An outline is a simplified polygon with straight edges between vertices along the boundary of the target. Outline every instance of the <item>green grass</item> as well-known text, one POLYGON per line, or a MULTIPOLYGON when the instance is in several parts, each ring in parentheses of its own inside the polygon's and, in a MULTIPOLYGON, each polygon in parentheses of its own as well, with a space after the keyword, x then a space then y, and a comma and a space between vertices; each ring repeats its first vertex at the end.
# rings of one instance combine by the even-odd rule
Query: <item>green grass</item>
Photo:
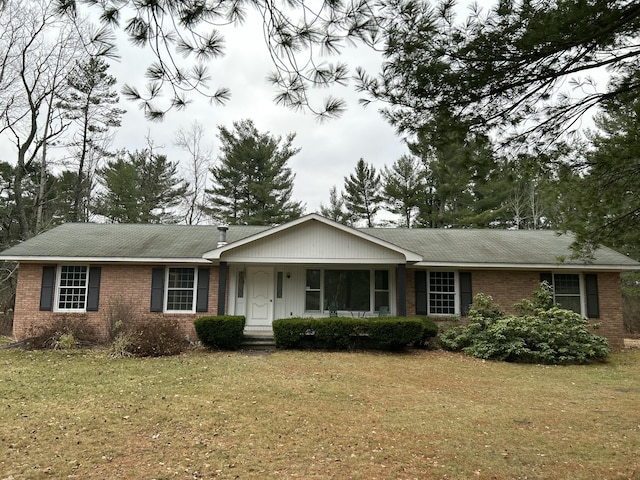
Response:
POLYGON ((266 355, 194 351, 180 357, 149 359, 108 359, 104 351, 40 352, 1 350, 0 355, 0 479, 90 478, 111 479, 258 478, 417 479, 564 479, 639 479, 640 471, 640 350, 612 355, 609 363, 586 366, 556 367, 485 362, 456 354, 418 351, 404 354, 277 351, 266 355))

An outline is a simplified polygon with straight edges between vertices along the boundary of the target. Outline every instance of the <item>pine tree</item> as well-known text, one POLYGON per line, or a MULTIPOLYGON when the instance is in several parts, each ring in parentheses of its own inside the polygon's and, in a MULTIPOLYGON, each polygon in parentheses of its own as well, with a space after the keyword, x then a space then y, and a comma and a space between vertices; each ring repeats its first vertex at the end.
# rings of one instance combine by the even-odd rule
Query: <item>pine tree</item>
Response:
POLYGON ((345 210, 345 202, 342 194, 339 194, 335 185, 330 189, 329 206, 320 205, 320 214, 325 217, 336 222, 345 224, 346 225, 351 225, 351 220, 349 214, 345 210))
POLYGON ((504 222, 506 203, 509 190, 504 184, 503 171, 493 151, 493 146, 487 136, 472 132, 469 127, 462 119, 454 117, 450 112, 441 111, 437 121, 421 129, 416 141, 410 144, 411 151, 420 158, 425 168, 425 187, 418 222, 421 226, 438 228, 447 227, 481 227, 496 226, 504 222))
POLYGON ((73 72, 67 77, 68 88, 60 97, 59 107, 66 111, 66 117, 74 121, 78 128, 71 143, 77 163, 76 182, 73 192, 73 200, 70 221, 87 221, 89 214, 89 201, 94 184, 94 173, 101 159, 111 155, 104 149, 109 140, 109 130, 120 126, 121 118, 125 111, 117 107, 120 98, 113 89, 117 80, 107 73, 108 64, 100 58, 90 57, 88 61, 77 64, 73 72))
POLYGON ((399 131, 414 133, 426 124, 433 123, 444 108, 467 120, 477 132, 493 130, 494 135, 529 142, 539 141, 544 134, 554 141, 561 133, 578 126, 580 117, 594 106, 628 94, 637 96, 640 89, 637 38, 640 27, 640 5, 630 0, 589 1, 564 0, 546 1, 512 1, 474 2, 466 19, 456 17, 457 1, 438 0, 434 6, 429 2, 397 2, 387 5, 385 63, 381 74, 373 77, 360 70, 359 88, 368 92, 371 98, 387 103, 384 113, 399 131), (598 84, 597 79, 605 68, 612 77, 612 82, 598 84))
POLYGON ((608 102, 604 111, 596 117, 597 131, 591 133, 591 148, 585 151, 579 162, 564 170, 560 179, 562 183, 561 208, 564 229, 576 232, 578 242, 574 245, 577 256, 588 257, 599 244, 610 246, 640 259, 640 99, 631 95, 627 98, 608 102))
POLYGON ((122 223, 174 223, 179 219, 175 209, 180 203, 187 187, 178 175, 177 164, 169 161, 165 155, 157 154, 151 148, 132 153, 124 152, 115 160, 108 162, 106 166, 99 170, 99 175, 106 191, 99 195, 95 211, 113 222, 122 223))
POLYGON ((365 220, 367 227, 373 227, 376 213, 380 210, 382 201, 380 176, 373 165, 369 165, 361 158, 357 163, 355 172, 344 178, 344 189, 345 193, 344 197, 346 209, 355 220, 365 220))
POLYGON ((207 191, 208 195, 206 209, 208 213, 218 220, 234 225, 269 225, 280 224, 299 217, 303 214, 304 206, 300 203, 291 200, 295 176, 287 165, 290 158, 300 151, 292 146, 296 134, 289 134, 286 139, 259 132, 250 119, 233 123, 233 131, 220 126, 218 138, 221 142, 219 163, 211 169, 213 187, 207 191))
POLYGON ((391 168, 385 167, 382 175, 383 181, 383 188, 385 199, 385 203, 390 212, 400 216, 400 220, 397 224, 404 227, 411 228, 418 210, 424 197, 425 181, 425 173, 424 168, 416 158, 408 155, 404 155, 395 161, 391 168))

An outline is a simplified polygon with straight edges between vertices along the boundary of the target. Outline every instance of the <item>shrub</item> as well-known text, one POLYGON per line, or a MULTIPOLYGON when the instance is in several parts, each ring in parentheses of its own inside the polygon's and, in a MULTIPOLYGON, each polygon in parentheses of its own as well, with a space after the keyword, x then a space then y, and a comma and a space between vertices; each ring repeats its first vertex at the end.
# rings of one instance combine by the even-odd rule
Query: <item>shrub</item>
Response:
POLYGON ((195 329, 198 337, 202 344, 210 348, 216 348, 234 350, 240 347, 243 339, 243 335, 245 320, 245 316, 209 316, 197 318, 194 322, 195 329))
POLYGON ((29 339, 26 343, 27 348, 36 349, 68 349, 82 346, 95 345, 98 341, 98 336, 95 328, 87 323, 86 315, 61 315, 55 317, 52 322, 31 329, 29 339))
POLYGON ((397 350, 405 348, 408 344, 420 341, 423 337, 425 329, 425 323, 424 319, 418 318, 394 317, 382 317, 368 320, 363 329, 370 339, 381 348, 386 349, 397 350))
POLYGON ((121 347, 127 352, 136 357, 152 357, 176 355, 183 352, 186 344, 184 336, 179 326, 178 321, 174 319, 158 318, 152 318, 133 324, 131 323, 123 325, 119 334, 123 336, 118 340, 122 343, 121 347))
POLYGON ((109 340, 114 341, 120 334, 125 327, 134 324, 136 320, 135 310, 133 304, 129 301, 120 296, 112 300, 107 307, 104 314, 105 318, 105 323, 107 327, 107 336, 109 340))
POLYGON ((272 326, 276 347, 285 349, 296 348, 300 345, 300 343, 308 332, 311 336, 313 333, 313 321, 316 319, 290 318, 285 318, 281 319, 273 320, 272 326))
POLYGON ((440 341, 443 347, 450 350, 460 351, 479 358, 517 362, 555 364, 586 363, 590 361, 604 359, 609 353, 607 340, 592 333, 587 320, 577 313, 553 305, 549 289, 545 285, 534 293, 534 301, 524 300, 515 306, 520 316, 508 316, 493 305, 491 298, 480 294, 475 297, 469 315, 470 320, 469 325, 451 328, 440 334, 440 341))
POLYGON ((422 336, 419 340, 414 343, 416 347, 426 348, 430 343, 433 339, 437 338, 439 330, 438 324, 432 319, 428 317, 420 317, 423 323, 423 331, 422 336))
POLYGON ((342 317, 331 317, 327 318, 296 318, 278 319, 273 322, 273 328, 275 341, 277 348, 299 348, 306 345, 318 348, 339 349, 347 349, 363 345, 371 348, 400 349, 422 337, 424 328, 423 320, 416 318, 393 317, 360 318, 342 317))
POLYGON ((5 314, 0 313, 0 336, 11 336, 13 332, 13 310, 8 310, 3 313, 5 314))
POLYGON ((132 352, 133 349, 131 340, 128 334, 124 333, 120 333, 115 336, 109 347, 109 351, 108 355, 112 358, 125 358, 134 356, 132 352))
POLYGON ((364 320, 359 318, 339 317, 330 317, 328 318, 322 318, 314 319, 311 329, 316 341, 322 346, 326 348, 343 350, 351 347, 353 342, 352 335, 359 335, 364 333, 360 327, 364 320))

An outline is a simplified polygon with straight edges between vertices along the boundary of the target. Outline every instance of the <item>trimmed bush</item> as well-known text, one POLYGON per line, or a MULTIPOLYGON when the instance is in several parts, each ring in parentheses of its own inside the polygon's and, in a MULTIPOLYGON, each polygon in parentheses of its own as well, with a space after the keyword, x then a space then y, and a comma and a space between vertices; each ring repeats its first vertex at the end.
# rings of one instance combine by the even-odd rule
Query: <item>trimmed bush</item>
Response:
POLYGON ((422 338, 425 328, 424 320, 420 318, 394 317, 383 317, 381 318, 376 318, 366 324, 365 332, 373 342, 383 349, 399 350, 404 348, 409 344, 418 341, 422 338))
POLYGON ((308 331, 311 336, 313 331, 310 322, 314 319, 290 318, 284 318, 282 319, 273 320, 272 326, 275 343, 277 348, 287 349, 296 348, 298 347, 308 331))
POLYGON ((273 322, 273 328, 275 341, 277 348, 299 348, 303 347, 337 349, 345 349, 361 347, 384 349, 401 349, 421 338, 424 330, 423 320, 418 318, 392 317, 359 318, 343 317, 330 317, 328 318, 296 318, 278 319, 273 322))
POLYGON ((441 345, 446 349, 463 352, 479 358, 528 363, 557 364, 581 364, 596 360, 603 360, 609 353, 607 340, 592 333, 588 321, 579 314, 554 305, 551 291, 544 285, 534 293, 534 301, 524 300, 515 306, 520 316, 508 316, 493 305, 492 298, 481 294, 475 296, 469 315, 470 321, 468 325, 450 328, 440 335, 441 345))
POLYGON ((197 318, 194 322, 195 329, 198 337, 202 344, 210 348, 216 348, 232 350, 238 349, 241 345, 243 338, 243 334, 245 323, 245 316, 209 316, 197 318))
POLYGON ((432 319, 428 317, 420 317, 423 323, 423 331, 421 339, 415 342, 415 346, 422 348, 433 347, 433 339, 437 338, 439 330, 438 324, 432 319))

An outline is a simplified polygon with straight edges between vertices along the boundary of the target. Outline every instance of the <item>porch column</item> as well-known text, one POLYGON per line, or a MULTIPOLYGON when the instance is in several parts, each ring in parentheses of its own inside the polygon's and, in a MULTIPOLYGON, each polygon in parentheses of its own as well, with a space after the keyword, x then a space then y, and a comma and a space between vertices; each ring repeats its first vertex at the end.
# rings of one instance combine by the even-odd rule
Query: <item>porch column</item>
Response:
POLYGON ((406 264, 398 264, 396 273, 397 287, 398 306, 397 311, 398 316, 406 316, 407 309, 406 306, 406 264))
POLYGON ((227 284, 227 262, 220 261, 219 266, 219 272, 218 295, 218 304, 217 315, 221 316, 225 314, 225 308, 227 284))

